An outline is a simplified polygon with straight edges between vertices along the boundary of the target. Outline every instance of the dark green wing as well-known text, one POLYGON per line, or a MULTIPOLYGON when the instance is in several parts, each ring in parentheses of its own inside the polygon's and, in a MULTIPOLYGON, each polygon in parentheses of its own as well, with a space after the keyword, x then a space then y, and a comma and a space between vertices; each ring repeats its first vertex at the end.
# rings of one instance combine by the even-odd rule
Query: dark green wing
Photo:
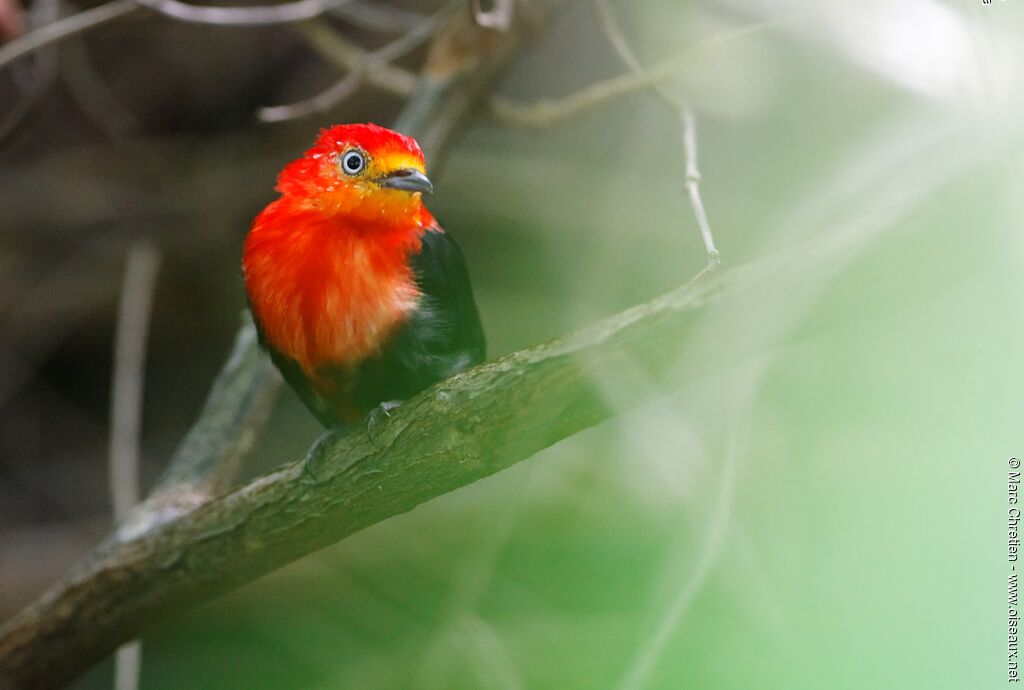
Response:
POLYGON ((419 306, 388 340, 379 356, 366 361, 358 368, 350 389, 351 401, 358 409, 368 410, 385 401, 406 399, 437 382, 484 360, 485 342, 464 255, 450 234, 429 229, 422 237, 422 251, 409 259, 422 295, 419 306))
POLYGON ((389 338, 378 355, 366 360, 354 368, 338 368, 320 373, 334 378, 337 384, 334 395, 327 399, 313 390, 304 373, 294 360, 268 346, 257 323, 261 341, 286 380, 314 415, 325 425, 331 427, 351 422, 364 415, 382 402, 407 399, 436 382, 483 361, 485 354, 485 341, 469 278, 465 259, 459 247, 448 233, 430 230, 423 235, 421 252, 409 257, 422 296, 417 309, 389 338))

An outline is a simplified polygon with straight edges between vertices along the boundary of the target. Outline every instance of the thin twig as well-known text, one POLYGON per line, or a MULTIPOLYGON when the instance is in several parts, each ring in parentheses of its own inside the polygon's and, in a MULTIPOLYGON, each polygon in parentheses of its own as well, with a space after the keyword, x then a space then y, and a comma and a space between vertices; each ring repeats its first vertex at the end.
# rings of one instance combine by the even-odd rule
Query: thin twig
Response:
POLYGON ((396 39, 372 53, 374 59, 384 62, 391 62, 419 47, 436 35, 438 31, 454 14, 461 6, 461 0, 450 0, 442 8, 413 27, 396 39))
POLYGON ((692 208, 705 246, 707 258, 707 264, 697 277, 716 268, 721 262, 720 254, 716 246, 701 196, 699 183, 701 178, 697 164, 698 155, 695 117, 691 109, 684 107, 680 113, 683 124, 683 146, 686 163, 685 174, 685 185, 688 192, 692 208))
POLYGON ((259 108, 257 112, 258 119, 263 122, 272 123, 292 120, 327 111, 339 104, 356 91, 363 84, 363 77, 361 73, 353 72, 348 74, 331 86, 317 94, 304 100, 277 106, 267 106, 259 108))
POLYGON ((144 7, 161 15, 186 22, 206 24, 236 26, 251 26, 293 23, 306 21, 343 6, 352 0, 301 0, 274 6, 234 7, 196 6, 174 0, 114 0, 108 3, 73 15, 26 34, 0 47, 0 69, 20 57, 44 46, 55 43, 98 26, 123 17, 144 7))
POLYGON ((343 68, 364 74, 368 81, 397 95, 409 95, 415 87, 416 75, 404 69, 391 65, 388 61, 364 50, 325 23, 318 21, 303 25, 299 29, 311 46, 326 58, 343 68))
MULTIPOLYGON (((720 253, 716 247, 700 192, 700 175, 697 162, 698 154, 696 128, 696 119, 692 111, 681 97, 666 88, 664 84, 658 83, 651 87, 679 116, 682 127, 682 138, 685 163, 685 186, 706 249, 707 263, 704 269, 696 275, 696 279, 721 264, 720 253)), ((622 60, 637 76, 645 74, 645 70, 623 33, 609 0, 594 0, 604 32, 622 60)))
POLYGON ((302 32, 313 47, 337 64, 348 69, 349 73, 326 90, 307 99, 291 104, 260 108, 256 115, 263 122, 277 122, 289 120, 325 111, 337 105, 357 90, 363 83, 368 82, 396 95, 409 96, 415 87, 416 76, 408 71, 390 64, 359 48, 322 22, 312 22, 301 27, 302 32))
POLYGON ((424 15, 392 5, 385 5, 375 1, 364 2, 356 0, 350 2, 330 10, 329 14, 343 20, 349 24, 368 31, 381 33, 402 34, 412 30, 423 21, 424 15))
POLYGON ((133 0, 113 0, 113 1, 67 17, 28 33, 0 47, 0 68, 4 67, 18 58, 42 47, 55 43, 103 24, 125 16, 139 9, 139 5, 133 0))
POLYGON ((121 296, 114 357, 111 393, 110 463, 110 487, 115 519, 122 519, 139 500, 138 475, 139 436, 144 374, 145 354, 152 300, 161 257, 157 249, 147 240, 139 240, 129 249, 121 296))
POLYGON ((736 39, 780 25, 784 20, 753 23, 752 24, 718 34, 638 74, 633 71, 591 84, 571 94, 554 99, 546 99, 525 103, 512 99, 496 96, 490 102, 492 114, 503 124, 514 127, 527 128, 547 128, 583 114, 588 111, 622 97, 657 86, 690 64, 697 53, 736 39))
POLYGON ((597 82, 568 95, 555 99, 548 98, 526 103, 500 96, 494 96, 489 103, 492 114, 504 125, 520 128, 547 128, 561 123, 620 98, 649 88, 672 75, 683 67, 688 55, 682 55, 653 68, 644 75, 637 75, 632 72, 597 82))
MULTIPOLYGON (((161 259, 159 251, 147 240, 139 240, 130 247, 127 257, 116 334, 111 391, 110 464, 110 488, 115 520, 122 520, 139 501, 139 472, 140 432, 146 347, 154 289, 161 259)), ((115 657, 115 690, 135 690, 138 686, 141 663, 141 641, 135 640, 120 646, 115 657)))
POLYGON ((747 385, 747 395, 742 396, 738 404, 745 404, 748 410, 736 413, 725 453, 721 484, 695 564, 688 578, 684 580, 676 595, 665 609, 647 643, 642 646, 626 673, 620 685, 620 690, 642 690, 648 686, 648 681, 657 661, 663 654, 672 634, 677 630, 686 611, 694 601, 720 555, 731 516, 740 454, 738 437, 747 435, 749 410, 758 373, 754 371, 750 375, 751 380, 747 385))
POLYGON ((298 0, 278 5, 235 7, 203 6, 193 5, 175 0, 134 0, 141 5, 164 16, 189 23, 230 26, 246 26, 275 25, 307 21, 315 18, 350 1, 351 0, 298 0))
MULTIPOLYGON (((307 34, 308 39, 319 47, 322 53, 330 52, 331 57, 344 62, 342 66, 350 69, 348 74, 325 90, 309 98, 287 105, 264 107, 257 110, 257 117, 263 122, 277 122, 291 120, 326 111, 338 105, 356 91, 362 85, 369 66, 386 64, 413 50, 431 38, 460 4, 462 0, 455 0, 393 41, 374 51, 368 53, 349 43, 339 50, 322 36, 307 34)), ((394 67, 386 79, 371 82, 383 86, 394 92, 400 88, 399 95, 408 95, 415 78, 411 73, 396 80, 394 75, 399 73, 400 68, 394 67)), ((324 27, 325 32, 330 30, 324 27)))
MULTIPOLYGON (((622 61, 638 75, 642 74, 646 71, 630 46, 618 22, 609 0, 594 0, 603 31, 622 61)), ((654 84, 650 87, 670 104, 679 109, 684 109, 686 105, 682 98, 660 84, 654 84)))
POLYGON ((304 36, 316 50, 339 66, 363 75, 367 82, 398 95, 409 96, 415 87, 417 77, 413 73, 390 64, 357 46, 323 22, 311 22, 298 27, 304 36))

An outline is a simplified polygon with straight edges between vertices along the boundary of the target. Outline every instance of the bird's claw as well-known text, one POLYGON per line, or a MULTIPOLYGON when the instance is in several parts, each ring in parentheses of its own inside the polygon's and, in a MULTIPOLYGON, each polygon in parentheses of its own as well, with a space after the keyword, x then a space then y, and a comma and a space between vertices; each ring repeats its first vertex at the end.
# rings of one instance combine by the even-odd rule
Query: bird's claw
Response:
POLYGON ((381 447, 377 442, 378 434, 381 425, 385 423, 391 416, 391 411, 401 406, 402 401, 398 400, 392 400, 381 403, 370 412, 367 418, 367 434, 372 444, 376 447, 381 447))
POLYGON ((307 482, 318 483, 322 478, 318 476, 317 469, 323 459, 327 446, 346 434, 342 428, 333 428, 322 434, 313 444, 307 452, 303 460, 303 480, 307 482))

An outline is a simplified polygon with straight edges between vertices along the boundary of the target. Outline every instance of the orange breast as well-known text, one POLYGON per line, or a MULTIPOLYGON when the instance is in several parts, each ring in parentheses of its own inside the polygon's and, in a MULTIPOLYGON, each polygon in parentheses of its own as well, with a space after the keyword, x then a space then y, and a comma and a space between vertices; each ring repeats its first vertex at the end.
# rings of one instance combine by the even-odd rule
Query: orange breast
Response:
POLYGON ((327 365, 349 367, 377 353, 390 334, 417 305, 419 293, 407 261, 408 252, 418 250, 420 228, 346 228, 336 219, 326 220, 315 212, 296 212, 280 200, 270 205, 257 219, 245 243, 243 269, 251 306, 269 344, 296 361, 316 386, 317 370, 327 365))

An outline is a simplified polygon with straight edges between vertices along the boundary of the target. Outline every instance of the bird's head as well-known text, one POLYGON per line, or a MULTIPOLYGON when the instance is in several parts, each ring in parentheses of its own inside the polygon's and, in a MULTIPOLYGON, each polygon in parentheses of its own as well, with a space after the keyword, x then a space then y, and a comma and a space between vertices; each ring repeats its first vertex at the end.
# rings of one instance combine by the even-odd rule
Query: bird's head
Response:
POLYGON ((425 173, 423 154, 415 139, 373 124, 337 125, 322 131, 314 145, 303 157, 287 165, 280 174, 277 188, 284 198, 309 211, 315 210, 327 217, 342 217, 347 224, 374 226, 415 222, 424 213, 421 194, 432 192, 432 185, 425 173))

